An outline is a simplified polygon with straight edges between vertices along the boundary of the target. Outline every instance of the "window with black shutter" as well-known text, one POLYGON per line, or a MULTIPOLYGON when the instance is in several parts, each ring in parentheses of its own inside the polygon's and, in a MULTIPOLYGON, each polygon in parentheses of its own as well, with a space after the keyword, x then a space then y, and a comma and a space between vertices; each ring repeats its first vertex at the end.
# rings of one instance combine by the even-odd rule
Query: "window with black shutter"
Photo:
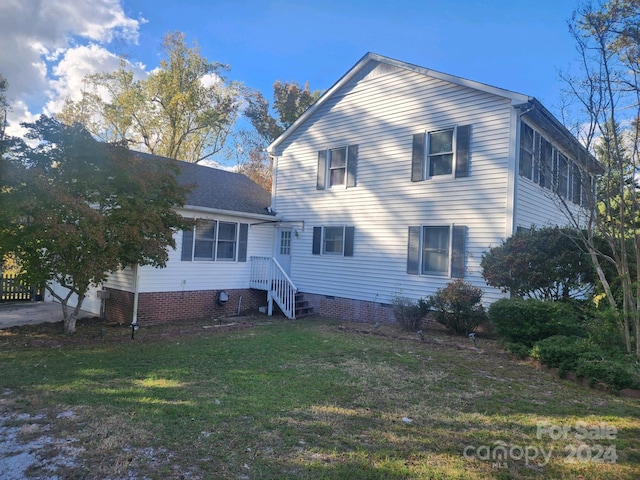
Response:
POLYGON ((456 178, 469 177, 470 160, 471 125, 462 125, 413 135, 412 142, 411 181, 416 182, 439 176, 452 176, 456 178))
POLYGON ((344 147, 322 150, 318 152, 317 173, 317 182, 316 189, 320 190, 342 186, 346 188, 356 187, 357 181, 358 145, 350 145, 344 147))
POLYGON ((430 226, 409 226, 408 234, 407 274, 424 275, 449 276, 455 278, 463 278, 465 269, 466 226, 453 225, 445 226, 430 226))
POLYGON ((349 257, 354 256, 354 249, 355 227, 351 226, 325 226, 323 227, 313 227, 313 233, 312 254, 317 255, 333 255, 349 257))

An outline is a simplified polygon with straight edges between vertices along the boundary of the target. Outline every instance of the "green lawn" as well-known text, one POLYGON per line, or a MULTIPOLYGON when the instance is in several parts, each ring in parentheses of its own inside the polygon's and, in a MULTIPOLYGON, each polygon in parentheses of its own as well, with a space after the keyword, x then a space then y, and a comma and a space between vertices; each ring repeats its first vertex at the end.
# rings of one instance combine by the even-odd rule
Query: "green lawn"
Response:
MULTIPOLYGON (((0 412, 6 426, 18 431, 20 441, 31 441, 43 432, 59 441, 40 453, 54 458, 62 452, 74 452, 74 461, 58 462, 53 472, 61 478, 320 479, 522 479, 636 479, 640 477, 640 401, 623 398, 555 378, 507 355, 496 342, 479 338, 477 349, 467 338, 452 337, 440 331, 428 331, 424 342, 387 325, 381 333, 364 324, 341 324, 327 319, 315 318, 303 321, 248 325, 230 331, 203 324, 179 331, 158 327, 141 328, 132 341, 128 329, 98 325, 81 326, 72 340, 48 328, 33 327, 0 331, 0 412), (507 454, 498 458, 501 445, 507 454)), ((43 473, 34 465, 28 473, 37 476, 43 473)))

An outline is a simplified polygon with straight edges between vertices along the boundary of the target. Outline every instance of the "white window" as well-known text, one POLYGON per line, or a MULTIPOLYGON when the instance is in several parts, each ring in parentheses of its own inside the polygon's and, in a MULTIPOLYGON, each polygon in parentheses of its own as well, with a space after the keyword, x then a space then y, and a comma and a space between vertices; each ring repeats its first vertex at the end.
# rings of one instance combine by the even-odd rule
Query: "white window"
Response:
POLYGON ((243 223, 225 222, 207 219, 199 219, 192 228, 183 231, 181 261, 234 261, 245 262, 247 253, 248 224, 243 223))
POLYGON ((354 242, 355 228, 348 226, 327 226, 323 227, 313 227, 313 240, 312 253, 315 255, 339 255, 347 257, 351 257, 354 253, 354 242))
POLYGON ((520 142, 519 171, 520 175, 528 179, 532 179, 532 172, 534 160, 534 131, 530 126, 521 121, 520 142))
POLYGON ((424 226, 422 230, 422 261, 421 270, 423 274, 444 275, 449 275, 450 239, 450 226, 436 227, 424 226))
POLYGON ((465 267, 465 257, 466 227, 457 225, 433 226, 409 226, 407 269, 407 273, 415 275, 430 275, 445 276, 463 279, 465 267))
POLYGON ((440 176, 449 176, 457 178, 469 176, 470 158, 470 145, 471 125, 462 125, 413 135, 411 167, 411 181, 417 182, 440 176))
POLYGON ((231 261, 235 260, 237 237, 237 223, 219 222, 216 255, 216 260, 224 260, 231 261))
POLYGON ((197 260, 213 260, 215 257, 216 221, 208 220, 201 220, 195 228, 194 226, 195 234, 194 249, 193 258, 197 260))
POLYGON ((441 175, 451 175, 453 170, 454 148, 454 128, 434 132, 428 133, 428 159, 427 166, 428 168, 427 177, 431 177, 441 175))
POLYGON ((348 188, 356 186, 356 181, 358 149, 358 145, 347 146, 325 150, 320 150, 318 153, 317 184, 316 189, 323 190, 327 188, 348 188))
POLYGON ((347 153, 347 147, 335 149, 329 150, 329 186, 344 185, 346 177, 347 153))

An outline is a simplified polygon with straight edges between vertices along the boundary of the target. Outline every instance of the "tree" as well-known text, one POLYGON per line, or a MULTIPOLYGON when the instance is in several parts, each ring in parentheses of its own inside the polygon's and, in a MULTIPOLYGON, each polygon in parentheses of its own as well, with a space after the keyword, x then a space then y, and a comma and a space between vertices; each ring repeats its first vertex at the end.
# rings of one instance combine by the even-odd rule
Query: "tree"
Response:
POLYGON ((57 119, 69 126, 79 122, 98 139, 107 143, 119 143, 128 144, 138 148, 144 148, 144 142, 138 127, 145 123, 144 119, 148 117, 148 101, 145 95, 145 87, 144 82, 134 79, 134 75, 124 59, 120 59, 119 68, 114 72, 94 74, 86 77, 83 82, 84 86, 81 99, 77 101, 66 98, 62 111, 55 115, 57 119))
POLYGON ((575 233, 568 228, 548 227, 541 229, 534 229, 530 232, 520 232, 510 237, 499 246, 490 249, 481 259, 482 274, 488 285, 499 288, 515 297, 526 297, 547 300, 557 300, 583 293, 586 287, 593 284, 594 279, 593 270, 589 256, 579 248, 575 241, 575 233))
POLYGON ((271 116, 269 103, 258 90, 247 96, 248 105, 244 113, 258 133, 267 145, 271 143, 290 126, 320 97, 320 90, 310 91, 308 81, 302 90, 297 82, 284 83, 277 80, 273 86, 273 107, 278 117, 271 116))
POLYGON ((276 116, 272 116, 270 104, 259 91, 249 92, 246 97, 247 105, 244 114, 254 128, 255 132, 240 131, 239 149, 245 156, 239 164, 239 170, 267 190, 271 189, 271 176, 272 164, 271 159, 266 153, 265 148, 284 132, 303 113, 320 97, 320 90, 310 91, 308 82, 302 89, 297 82, 284 82, 276 81, 273 86, 273 106, 276 116))
POLYGON ((188 47, 184 33, 174 32, 164 36, 163 45, 166 57, 160 62, 159 68, 150 73, 146 79, 136 80, 127 63, 122 59, 118 71, 88 76, 85 80, 86 86, 81 101, 66 100, 63 110, 56 117, 68 125, 79 122, 96 137, 108 142, 126 141, 131 147, 169 158, 196 163, 209 158, 220 152, 237 117, 242 90, 239 84, 226 82, 223 74, 229 66, 210 62, 201 55, 199 46, 188 47))
POLYGON ((7 123, 7 113, 9 109, 9 105, 8 101, 6 97, 6 92, 9 85, 7 81, 1 73, 0 75, 0 156, 4 152, 5 134, 7 123))
POLYGON ((585 118, 578 119, 584 143, 605 166, 606 172, 598 187, 597 204, 591 203, 586 219, 570 208, 564 208, 567 216, 576 228, 596 270, 610 307, 618 312, 620 330, 628 352, 633 350, 630 332, 635 334, 635 353, 640 356, 640 243, 638 188, 637 179, 639 163, 638 151, 640 102, 640 38, 637 27, 640 22, 640 3, 635 0, 612 0, 597 7, 587 5, 576 11, 570 23, 570 28, 577 45, 582 69, 581 76, 563 75, 570 96, 578 105, 585 118), (619 281, 622 299, 619 303, 611 283, 619 281), (606 263, 613 267, 614 277, 607 274, 606 263), (605 247, 599 247, 599 237, 605 247))
POLYGON ((109 273, 128 266, 139 265, 165 266, 168 258, 167 247, 175 248, 174 233, 185 226, 184 220, 173 208, 184 204, 186 192, 176 181, 174 164, 169 162, 141 160, 122 146, 99 143, 80 125, 67 126, 53 119, 43 116, 35 123, 23 125, 29 129, 28 139, 38 142, 34 148, 23 142, 6 158, 6 173, 0 180, 0 211, 4 213, 0 229, 0 253, 14 253, 25 271, 26 278, 35 284, 44 284, 47 289, 62 305, 65 333, 74 333, 76 320, 88 288, 104 281, 109 273), (54 291, 51 281, 68 288, 68 294, 63 296, 54 291), (74 293, 78 299, 75 309, 69 309, 69 300, 74 293))

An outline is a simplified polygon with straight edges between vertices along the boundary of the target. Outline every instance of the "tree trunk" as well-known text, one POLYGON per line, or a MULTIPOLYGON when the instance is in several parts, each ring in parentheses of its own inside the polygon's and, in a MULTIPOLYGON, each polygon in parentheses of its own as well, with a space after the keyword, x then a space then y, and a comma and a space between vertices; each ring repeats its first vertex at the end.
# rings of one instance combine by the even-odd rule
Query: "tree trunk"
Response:
POLYGON ((82 304, 84 300, 85 296, 78 296, 78 301, 76 307, 70 308, 68 305, 68 297, 62 301, 63 319, 63 326, 65 334, 70 334, 75 333, 76 329, 76 322, 80 312, 82 304))

